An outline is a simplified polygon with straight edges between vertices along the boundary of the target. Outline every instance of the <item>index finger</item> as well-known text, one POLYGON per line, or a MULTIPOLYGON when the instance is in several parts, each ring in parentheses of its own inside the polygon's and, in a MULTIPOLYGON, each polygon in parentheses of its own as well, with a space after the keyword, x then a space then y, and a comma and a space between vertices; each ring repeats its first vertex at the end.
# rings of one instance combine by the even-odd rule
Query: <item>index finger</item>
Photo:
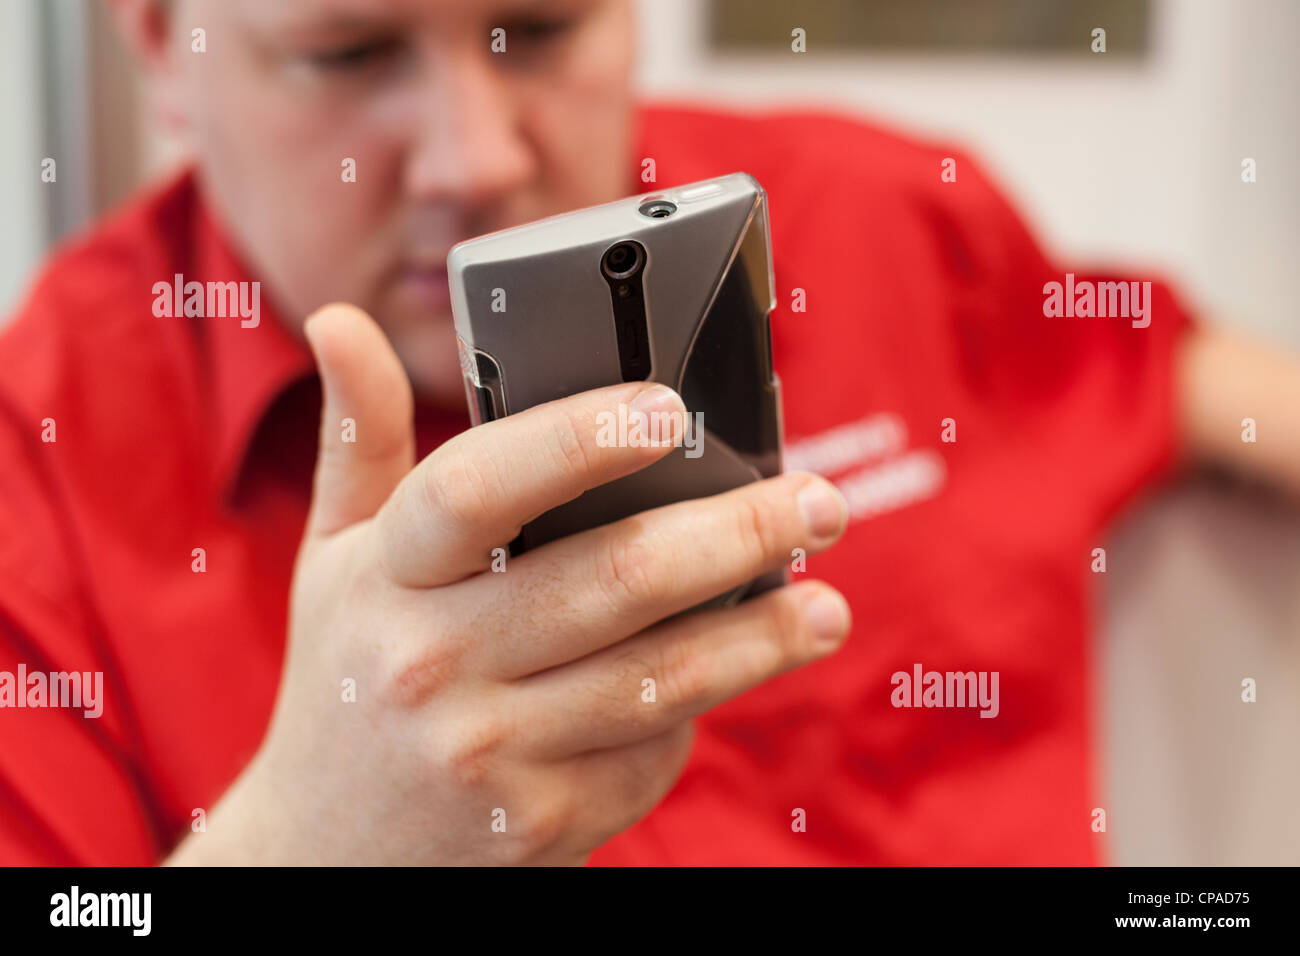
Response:
MULTIPOLYGON (((449 440, 418 464, 401 482, 377 516, 382 559, 392 580, 407 587, 430 587, 453 582, 488 568, 493 548, 508 545, 527 522, 593 488, 646 467, 665 456, 673 446, 673 440, 621 447, 616 443, 598 441, 601 413, 615 413, 625 404, 628 414, 676 414, 675 422, 684 421, 685 406, 674 390, 660 384, 639 382, 604 387, 543 404, 470 429, 449 440)), ((680 428, 673 428, 672 440, 680 436, 680 428)))

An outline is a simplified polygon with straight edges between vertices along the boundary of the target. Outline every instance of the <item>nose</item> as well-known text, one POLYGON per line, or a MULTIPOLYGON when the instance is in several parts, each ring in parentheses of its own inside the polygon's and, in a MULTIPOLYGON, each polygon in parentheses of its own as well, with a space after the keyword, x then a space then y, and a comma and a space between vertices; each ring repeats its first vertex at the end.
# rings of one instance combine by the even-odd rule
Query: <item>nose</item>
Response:
POLYGON ((520 122, 520 106, 512 92, 512 81, 493 62, 486 44, 460 44, 456 50, 443 46, 426 60, 427 66, 418 96, 418 129, 404 169, 405 187, 410 197, 425 203, 450 202, 472 206, 489 203, 528 182, 535 172, 536 157, 520 122))

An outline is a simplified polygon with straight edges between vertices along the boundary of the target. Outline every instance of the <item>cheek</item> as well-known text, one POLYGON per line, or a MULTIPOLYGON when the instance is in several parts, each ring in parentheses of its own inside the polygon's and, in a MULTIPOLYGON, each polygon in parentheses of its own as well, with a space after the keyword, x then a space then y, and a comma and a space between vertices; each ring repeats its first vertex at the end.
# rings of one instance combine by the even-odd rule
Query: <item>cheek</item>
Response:
POLYGON ((533 136, 567 186, 566 195, 572 205, 584 205, 624 194, 626 187, 632 96, 627 61, 604 52, 594 57, 586 57, 546 85, 531 89, 523 114, 533 136))
POLYGON ((363 197, 392 182, 392 171, 402 147, 391 141, 391 125, 346 103, 296 93, 292 86, 245 73, 207 84, 202 117, 196 125, 200 155, 222 175, 266 208, 298 207, 311 210, 313 217, 294 217, 291 222, 309 226, 311 219, 330 218, 354 219, 360 211, 376 207, 376 196, 363 197))
POLYGON ((393 188, 402 150, 383 117, 325 97, 307 96, 284 83, 246 68, 224 70, 215 58, 203 67, 211 74, 195 84, 193 131, 209 190, 231 230, 256 267, 295 311, 304 311, 329 298, 363 299, 384 244, 364 241, 379 232, 398 199, 393 188))

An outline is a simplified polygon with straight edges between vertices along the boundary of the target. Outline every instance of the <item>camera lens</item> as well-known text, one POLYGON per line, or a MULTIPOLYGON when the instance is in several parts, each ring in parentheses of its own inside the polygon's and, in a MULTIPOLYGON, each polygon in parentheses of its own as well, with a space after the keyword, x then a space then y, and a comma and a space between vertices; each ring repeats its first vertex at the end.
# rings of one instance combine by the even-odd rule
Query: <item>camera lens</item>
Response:
POLYGON ((638 211, 643 215, 650 218, 660 219, 669 217, 675 212, 677 208, 675 204, 667 200, 651 200, 644 203, 640 206, 638 211))
POLYGON ((624 241, 616 244, 606 251, 602 259, 601 269, 608 278, 616 280, 628 278, 640 271, 643 264, 643 255, 639 245, 629 241, 624 241))

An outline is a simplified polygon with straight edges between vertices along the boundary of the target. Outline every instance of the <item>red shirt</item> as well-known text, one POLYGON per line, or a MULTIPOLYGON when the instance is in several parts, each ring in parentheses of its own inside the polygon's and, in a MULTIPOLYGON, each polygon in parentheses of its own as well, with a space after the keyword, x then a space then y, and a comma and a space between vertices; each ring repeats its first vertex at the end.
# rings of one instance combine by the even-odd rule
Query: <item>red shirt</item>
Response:
MULTIPOLYGON (((789 464, 823 470, 847 492, 854 518, 840 545, 808 566, 848 595, 856 628, 838 655, 772 681, 699 719, 696 748, 678 785, 644 821, 595 852, 593 863, 1094 863, 1104 836, 1091 828, 1099 797, 1089 716, 1091 566, 1105 520, 1172 461, 1172 346, 1187 318, 1163 286, 1154 285, 1147 328, 1121 318, 1045 317, 1043 284, 1066 276, 1046 259, 1009 206, 965 156, 839 117, 803 114, 735 115, 661 106, 641 111, 639 145, 628 165, 628 193, 642 192, 639 157, 654 156, 660 185, 677 185, 741 169, 754 174, 769 192, 778 305, 772 319, 775 365, 783 381, 789 464), (899 707, 895 674, 922 671, 998 673, 998 716, 986 720, 975 707, 899 707), (943 158, 956 157, 956 182, 941 181, 943 158)), ((266 305, 256 329, 232 319, 155 318, 153 284, 179 273, 198 281, 245 281, 189 174, 143 197, 52 258, 0 343, 0 672, 102 671, 104 707, 98 720, 66 708, 0 708, 0 863, 144 864, 160 860, 188 830, 193 809, 212 807, 261 742, 281 671, 291 570, 308 503, 320 395, 308 353, 266 305), (195 548, 204 548, 206 571, 193 571, 195 548)), ((466 415, 423 413, 418 427, 422 455, 466 425, 466 415)))

